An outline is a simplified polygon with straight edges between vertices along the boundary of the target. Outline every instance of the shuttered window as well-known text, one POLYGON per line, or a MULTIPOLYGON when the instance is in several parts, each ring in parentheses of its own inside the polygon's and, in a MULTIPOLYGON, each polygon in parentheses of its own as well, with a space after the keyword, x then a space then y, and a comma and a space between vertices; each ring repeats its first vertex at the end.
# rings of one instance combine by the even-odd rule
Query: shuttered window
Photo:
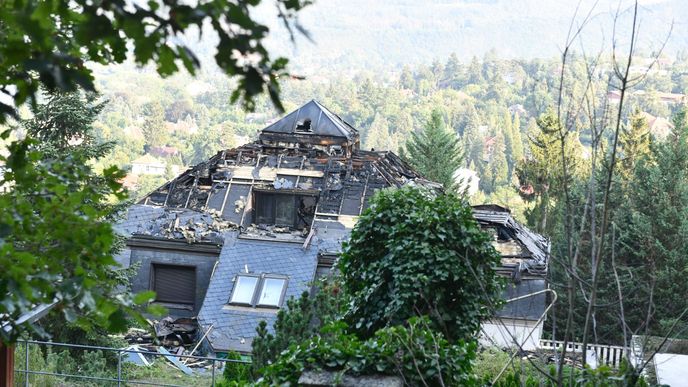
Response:
POLYGON ((161 302, 177 304, 194 304, 195 300, 196 276, 195 267, 167 265, 153 265, 153 289, 156 293, 156 301, 161 302))

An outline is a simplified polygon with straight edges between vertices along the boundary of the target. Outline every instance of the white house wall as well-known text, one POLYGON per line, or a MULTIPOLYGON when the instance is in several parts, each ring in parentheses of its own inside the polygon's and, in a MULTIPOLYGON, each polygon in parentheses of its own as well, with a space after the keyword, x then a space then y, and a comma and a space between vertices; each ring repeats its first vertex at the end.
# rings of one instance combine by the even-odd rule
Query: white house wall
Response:
POLYGON ((530 320, 502 319, 503 325, 498 322, 484 322, 481 326, 481 333, 479 339, 480 344, 487 346, 495 346, 500 348, 511 347, 515 347, 512 336, 516 338, 524 350, 534 350, 538 348, 540 339, 542 335, 542 324, 538 325, 528 340, 525 339, 536 324, 536 321, 530 320))

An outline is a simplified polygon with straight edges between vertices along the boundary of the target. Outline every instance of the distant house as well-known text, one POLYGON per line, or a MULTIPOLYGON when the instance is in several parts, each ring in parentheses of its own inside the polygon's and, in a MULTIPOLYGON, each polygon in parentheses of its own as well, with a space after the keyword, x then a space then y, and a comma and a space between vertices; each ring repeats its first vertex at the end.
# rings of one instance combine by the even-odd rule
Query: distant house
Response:
POLYGON ((681 104, 687 102, 688 100, 684 94, 674 93, 661 92, 657 94, 660 100, 661 101, 667 104, 681 104))
POLYGON ((168 158, 176 156, 180 154, 180 152, 178 148, 170 146, 153 146, 148 149, 148 153, 154 157, 163 158, 168 158))
POLYGON ((491 160, 495 149, 497 136, 488 136, 483 139, 483 161, 488 162, 491 160))
POLYGON ((657 117, 653 115, 646 112, 642 112, 641 114, 646 121, 650 132, 652 136, 658 139, 663 140, 673 131, 674 127, 673 123, 665 118, 661 117, 657 117))
MULTIPOLYGON (((654 92, 659 101, 667 105, 682 104, 688 102, 688 97, 684 94, 664 92, 654 92)), ((607 99, 609 103, 618 104, 621 98, 621 92, 618 90, 612 90, 607 93, 607 99)), ((644 90, 634 90, 634 91, 627 93, 633 96, 640 97, 644 96, 649 93, 644 90)))
MULTIPOLYGON (((352 228, 376 191, 383 188, 413 185, 439 191, 440 185, 425 179, 391 151, 361 151, 358 131, 318 102, 311 101, 262 130, 257 141, 220 152, 208 160, 188 170, 150 194, 129 209, 126 217, 116 228, 129 237, 125 251, 116 258, 124 265, 139 263, 140 269, 132 284, 133 291, 153 289, 157 293, 155 302, 165 306, 173 316, 196 316, 203 328, 214 327, 207 337, 213 352, 250 352, 255 329, 261 320, 267 321, 270 331, 278 312, 289 298, 311 290, 312 282, 329 272, 352 228)), ((495 236, 495 246, 506 254, 500 272, 515 278, 505 297, 544 287, 548 245, 544 239, 515 223, 506 209, 497 208, 476 208, 476 220, 495 236)), ((544 309, 544 297, 537 297, 522 303, 507 306, 493 321, 532 326, 532 319, 544 309)), ((505 334, 487 324, 485 330, 500 335, 505 334)), ((500 345, 510 343, 494 339, 500 345)), ((532 340, 539 340, 539 330, 532 340)))
POLYGON ((509 112, 513 115, 517 114, 520 116, 524 116, 528 113, 527 112, 525 108, 522 104, 515 104, 508 107, 509 112))
POLYGON ((166 168, 166 163, 154 157, 149 154, 146 154, 132 161, 131 173, 137 175, 164 175, 166 168))
POLYGON ((131 190, 135 189, 137 186, 139 178, 139 175, 133 174, 132 175, 131 173, 126 176, 119 182, 121 182, 123 187, 131 190))

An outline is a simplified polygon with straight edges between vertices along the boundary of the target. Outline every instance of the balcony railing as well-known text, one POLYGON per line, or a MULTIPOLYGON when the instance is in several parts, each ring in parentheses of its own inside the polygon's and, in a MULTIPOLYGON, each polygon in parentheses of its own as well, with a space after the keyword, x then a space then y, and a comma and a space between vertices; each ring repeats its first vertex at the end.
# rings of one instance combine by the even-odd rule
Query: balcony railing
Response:
MULTIPOLYGON (((611 345, 607 345, 587 344, 588 357, 594 354, 597 364, 605 364, 613 368, 618 368, 626 352, 624 347, 611 345)), ((544 340, 540 340, 540 348, 551 350, 561 351, 563 346, 563 341, 544 340)), ((578 353, 582 353, 583 345, 582 343, 568 342, 566 348, 566 352, 578 353)))

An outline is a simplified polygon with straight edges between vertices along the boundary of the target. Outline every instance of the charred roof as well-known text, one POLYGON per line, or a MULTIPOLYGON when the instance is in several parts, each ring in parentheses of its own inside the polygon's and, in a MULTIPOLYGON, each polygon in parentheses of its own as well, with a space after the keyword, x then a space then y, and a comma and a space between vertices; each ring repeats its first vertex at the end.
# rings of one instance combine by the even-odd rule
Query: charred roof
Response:
POLYGON ((358 132, 350 125, 315 101, 311 101, 263 130, 257 141, 234 148, 221 151, 206 161, 191 168, 146 196, 139 203, 177 209, 188 209, 215 214, 226 220, 244 228, 250 227, 256 221, 251 215, 253 208, 252 198, 259 192, 290 193, 317 197, 317 202, 304 219, 310 222, 317 218, 333 220, 342 217, 360 215, 377 189, 389 187, 400 187, 408 184, 424 186, 439 189, 439 185, 423 178, 398 156, 391 152, 360 151, 358 132), (306 124, 310 125, 308 131, 299 127, 306 124))

